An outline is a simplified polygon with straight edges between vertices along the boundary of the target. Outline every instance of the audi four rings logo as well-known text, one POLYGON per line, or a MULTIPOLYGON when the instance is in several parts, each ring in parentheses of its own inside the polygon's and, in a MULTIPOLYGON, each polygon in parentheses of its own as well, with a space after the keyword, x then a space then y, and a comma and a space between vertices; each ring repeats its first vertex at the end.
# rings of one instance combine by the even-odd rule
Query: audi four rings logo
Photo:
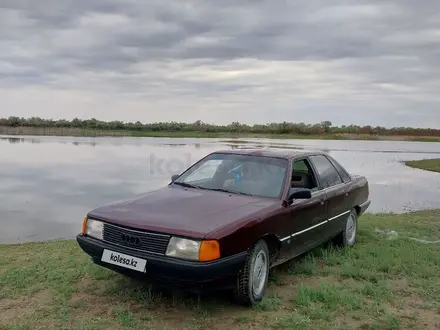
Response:
POLYGON ((121 241, 126 244, 133 246, 140 246, 140 244, 141 242, 139 237, 134 236, 126 234, 121 234, 121 241))

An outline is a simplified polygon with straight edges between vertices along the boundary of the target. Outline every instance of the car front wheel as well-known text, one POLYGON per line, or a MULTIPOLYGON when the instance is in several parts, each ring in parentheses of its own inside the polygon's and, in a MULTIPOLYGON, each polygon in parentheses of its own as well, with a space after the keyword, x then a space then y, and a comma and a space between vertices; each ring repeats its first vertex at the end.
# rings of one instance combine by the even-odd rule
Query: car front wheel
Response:
POLYGON ((264 240, 259 240, 250 251, 244 267, 237 278, 237 284, 235 292, 235 296, 239 302, 248 305, 254 305, 260 301, 263 297, 267 286, 269 274, 269 250, 267 244, 264 240))

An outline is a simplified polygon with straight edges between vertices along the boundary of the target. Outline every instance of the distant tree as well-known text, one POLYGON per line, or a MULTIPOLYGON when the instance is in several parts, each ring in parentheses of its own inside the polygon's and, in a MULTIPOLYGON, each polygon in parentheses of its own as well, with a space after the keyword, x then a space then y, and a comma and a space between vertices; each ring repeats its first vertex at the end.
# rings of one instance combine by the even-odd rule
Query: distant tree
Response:
POLYGON ((49 128, 53 127, 70 128, 86 128, 92 130, 117 130, 174 132, 178 131, 187 132, 223 132, 269 134, 290 134, 307 135, 332 134, 358 134, 381 135, 433 136, 440 136, 440 129, 428 129, 405 127, 399 127, 387 128, 379 126, 374 127, 367 125, 362 127, 357 125, 351 125, 333 126, 330 121, 323 121, 318 124, 311 124, 287 122, 249 125, 236 122, 226 125, 215 125, 203 123, 200 119, 193 123, 175 122, 168 122, 142 123, 139 120, 134 123, 130 122, 114 121, 107 122, 98 120, 94 118, 83 120, 75 118, 70 121, 63 119, 54 120, 50 119, 44 119, 39 117, 21 118, 14 116, 6 118, 0 118, 0 126, 19 127, 42 127, 49 128))
POLYGON ((332 122, 330 121, 324 121, 322 122, 321 123, 322 127, 323 126, 325 133, 329 133, 331 132, 332 122))

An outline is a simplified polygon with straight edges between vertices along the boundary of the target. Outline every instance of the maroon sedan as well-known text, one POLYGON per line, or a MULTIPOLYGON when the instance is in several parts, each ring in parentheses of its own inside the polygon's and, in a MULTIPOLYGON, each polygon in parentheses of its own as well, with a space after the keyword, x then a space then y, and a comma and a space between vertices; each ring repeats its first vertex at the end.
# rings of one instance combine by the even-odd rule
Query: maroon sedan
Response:
POLYGON ((261 300, 267 286, 269 269, 293 258, 331 239, 343 246, 352 247, 356 241, 358 218, 370 205, 368 183, 366 177, 351 175, 332 157, 323 153, 286 152, 263 150, 228 150, 211 153, 180 174, 173 176, 169 185, 133 200, 107 205, 89 212, 83 222, 82 233, 77 236, 77 241, 82 249, 92 257, 92 262, 129 276, 140 276, 160 285, 171 286, 200 293, 213 289, 232 289, 239 301, 251 305, 261 300))

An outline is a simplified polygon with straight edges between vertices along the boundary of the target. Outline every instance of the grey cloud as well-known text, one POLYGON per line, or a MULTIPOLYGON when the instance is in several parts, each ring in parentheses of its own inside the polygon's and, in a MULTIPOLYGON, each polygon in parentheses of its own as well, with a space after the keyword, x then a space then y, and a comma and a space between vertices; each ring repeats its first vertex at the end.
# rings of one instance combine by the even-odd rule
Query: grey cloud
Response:
MULTIPOLYGON (((124 100, 123 96, 131 97, 130 102, 145 102, 163 106, 163 114, 174 111, 177 105, 188 110, 194 108, 190 121, 199 118, 218 120, 222 108, 242 110, 244 105, 251 115, 243 115, 245 121, 249 116, 258 121, 266 121, 268 111, 277 118, 289 120, 289 104, 295 104, 295 111, 302 111, 301 120, 326 118, 340 121, 359 119, 363 122, 391 123, 393 118, 400 118, 401 123, 412 124, 408 110, 425 114, 418 118, 418 125, 425 125, 421 120, 439 119, 438 108, 440 101, 436 91, 440 90, 440 3, 434 1, 416 2, 408 0, 332 1, 315 0, 304 2, 272 1, 189 1, 91 0, 87 1, 65 0, 2 0, 0 8, 0 89, 41 88, 71 90, 77 93, 96 93, 96 100, 102 98, 102 93, 109 93, 124 100), (375 108, 368 112, 380 116, 371 119, 365 111, 355 116, 352 108, 365 109, 366 104, 375 108), (380 115, 382 111, 404 110, 405 116, 380 115), (202 110, 197 97, 209 99, 202 110), (254 73, 260 68, 268 74, 254 73)), ((30 111, 11 97, 8 110, 0 110, 0 115, 9 115, 16 110, 30 116, 30 111)), ((96 101, 96 106, 88 108, 92 116, 105 119, 107 115, 103 101, 96 101)), ((41 112, 48 117, 54 110, 49 107, 41 112)), ((140 118, 152 119, 135 108, 140 118)), ((64 117, 72 117, 74 113, 70 112, 64 117)))

